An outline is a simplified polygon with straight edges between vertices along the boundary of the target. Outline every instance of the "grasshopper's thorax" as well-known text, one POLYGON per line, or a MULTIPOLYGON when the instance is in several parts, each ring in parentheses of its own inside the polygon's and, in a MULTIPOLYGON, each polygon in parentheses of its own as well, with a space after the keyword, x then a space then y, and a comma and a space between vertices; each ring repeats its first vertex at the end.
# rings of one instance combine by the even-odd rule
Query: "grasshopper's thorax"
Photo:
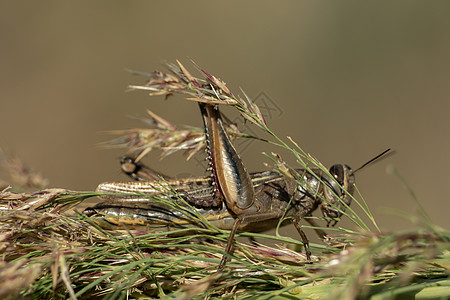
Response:
MULTIPOLYGON (((340 218, 345 211, 347 206, 349 206, 351 202, 354 189, 355 177, 351 168, 347 165, 339 164, 335 164, 330 168, 329 172, 334 178, 324 178, 323 193, 324 198, 320 207, 325 218, 335 219, 340 218)), ((328 224, 329 226, 332 220, 328 220, 328 224)), ((337 221, 336 222, 331 225, 335 225, 337 221)))

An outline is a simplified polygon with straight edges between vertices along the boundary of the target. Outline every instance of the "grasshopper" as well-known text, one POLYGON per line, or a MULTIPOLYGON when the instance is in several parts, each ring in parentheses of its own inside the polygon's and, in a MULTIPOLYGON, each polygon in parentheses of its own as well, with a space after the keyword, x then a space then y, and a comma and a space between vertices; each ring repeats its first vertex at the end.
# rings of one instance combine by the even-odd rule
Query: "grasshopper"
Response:
MULTIPOLYGON (((302 239, 307 260, 312 259, 308 240, 299 223, 302 218, 311 216, 314 211, 320 208, 329 225, 334 225, 351 202, 355 180, 355 172, 348 165, 336 164, 331 167, 328 174, 319 169, 305 170, 296 168, 295 173, 300 184, 273 171, 249 173, 244 165, 227 134, 217 105, 199 103, 204 125, 209 164, 211 176, 180 179, 172 179, 166 176, 161 176, 156 172, 129 157, 122 158, 122 170, 136 181, 130 182, 106 182, 99 185, 96 191, 102 194, 101 198, 107 201, 85 210, 86 215, 100 217, 109 224, 116 226, 122 225, 129 226, 143 225, 153 228, 170 228, 200 226, 187 210, 173 210, 171 206, 155 202, 152 198, 162 198, 183 205, 183 200, 193 207, 213 225, 221 229, 231 231, 219 269, 223 269, 231 251, 236 231, 251 231, 256 232, 274 228, 282 219, 293 222, 302 239), (167 191, 174 191, 177 196, 167 191)), ((391 149, 388 149, 359 168, 357 170, 376 160, 391 149)), ((326 236, 322 230, 315 230, 322 237, 326 236)), ((307 218, 308 223, 314 224, 312 220, 307 218)))

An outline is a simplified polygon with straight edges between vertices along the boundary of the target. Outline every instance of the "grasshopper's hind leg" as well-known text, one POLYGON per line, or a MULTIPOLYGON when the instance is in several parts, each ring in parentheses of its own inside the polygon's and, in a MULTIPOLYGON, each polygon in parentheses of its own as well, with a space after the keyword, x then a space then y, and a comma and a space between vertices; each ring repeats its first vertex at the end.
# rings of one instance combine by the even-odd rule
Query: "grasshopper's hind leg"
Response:
POLYGON ((233 224, 225 249, 225 255, 223 256, 220 264, 218 270, 222 270, 225 266, 228 260, 228 256, 232 251, 232 246, 235 239, 235 235, 240 226, 244 226, 253 223, 258 222, 262 222, 270 220, 277 219, 281 217, 280 211, 272 211, 265 213, 256 213, 238 216, 236 218, 233 224))
POLYGON ((227 244, 225 248, 225 254, 223 255, 220 263, 218 269, 219 272, 223 270, 228 260, 228 255, 231 254, 232 250, 232 247, 234 240, 235 235, 241 223, 241 219, 237 218, 235 220, 229 236, 228 239, 227 244))
POLYGON ((224 199, 228 209, 235 215, 240 215, 245 214, 255 201, 255 191, 249 174, 231 141, 227 133, 218 107, 209 104, 199 103, 199 107, 202 115, 205 131, 205 136, 209 162, 209 169, 211 172, 211 181, 214 187, 216 205, 220 205, 224 199))

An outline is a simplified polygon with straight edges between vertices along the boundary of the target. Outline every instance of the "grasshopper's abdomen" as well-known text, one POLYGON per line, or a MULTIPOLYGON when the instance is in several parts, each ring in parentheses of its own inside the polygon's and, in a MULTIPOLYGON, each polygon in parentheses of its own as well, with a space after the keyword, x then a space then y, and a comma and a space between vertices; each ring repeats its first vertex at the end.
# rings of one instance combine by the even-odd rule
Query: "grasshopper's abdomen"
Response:
POLYGON ((194 177, 181 180, 155 181, 111 182, 101 183, 95 191, 102 194, 98 196, 103 200, 112 201, 116 203, 151 203, 156 201, 152 198, 173 199, 182 198, 192 205, 196 206, 196 201, 207 202, 212 202, 214 196, 213 189, 209 178, 199 177, 194 177))

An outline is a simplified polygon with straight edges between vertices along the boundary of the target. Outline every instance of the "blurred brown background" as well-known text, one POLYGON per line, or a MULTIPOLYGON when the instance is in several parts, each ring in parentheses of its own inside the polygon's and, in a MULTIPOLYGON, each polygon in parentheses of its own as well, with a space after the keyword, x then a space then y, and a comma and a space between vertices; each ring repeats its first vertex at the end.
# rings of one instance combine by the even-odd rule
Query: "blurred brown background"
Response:
MULTIPOLYGON (((99 133, 104 130, 142 127, 141 123, 126 116, 145 116, 146 107, 176 124, 202 125, 197 106, 175 98, 165 101, 160 97, 149 98, 145 92, 125 93, 128 84, 142 83, 144 79, 128 74, 125 69, 148 71, 163 69, 160 62, 179 59, 194 73, 188 58, 193 59, 205 69, 224 80, 236 94, 241 86, 249 96, 254 98, 263 91, 263 98, 280 109, 267 119, 271 128, 281 136, 290 136, 324 164, 347 163, 355 168, 389 146, 397 151, 395 155, 357 174, 358 186, 383 229, 389 230, 410 227, 410 222, 391 213, 397 210, 415 214, 418 207, 398 178, 385 172, 389 166, 395 167, 408 183, 435 223, 449 228, 450 145, 449 130, 450 92, 450 3, 446 1, 404 1, 371 3, 356 1, 323 2, 309 1, 213 1, 180 2, 146 1, 121 2, 99 1, 2 1, 0 5, 0 146, 18 156, 49 179, 52 187, 62 187, 79 190, 93 190, 101 181, 126 179, 119 171, 118 158, 124 151, 96 149, 96 144, 109 138, 99 133)), ((193 161, 186 163, 181 155, 160 161, 157 153, 152 153, 151 165, 170 174, 203 174, 204 170, 193 161)), ((264 170, 263 162, 269 162, 260 152, 277 150, 254 141, 241 153, 250 171, 264 170)), ((283 153, 286 160, 294 164, 292 158, 283 153)))

